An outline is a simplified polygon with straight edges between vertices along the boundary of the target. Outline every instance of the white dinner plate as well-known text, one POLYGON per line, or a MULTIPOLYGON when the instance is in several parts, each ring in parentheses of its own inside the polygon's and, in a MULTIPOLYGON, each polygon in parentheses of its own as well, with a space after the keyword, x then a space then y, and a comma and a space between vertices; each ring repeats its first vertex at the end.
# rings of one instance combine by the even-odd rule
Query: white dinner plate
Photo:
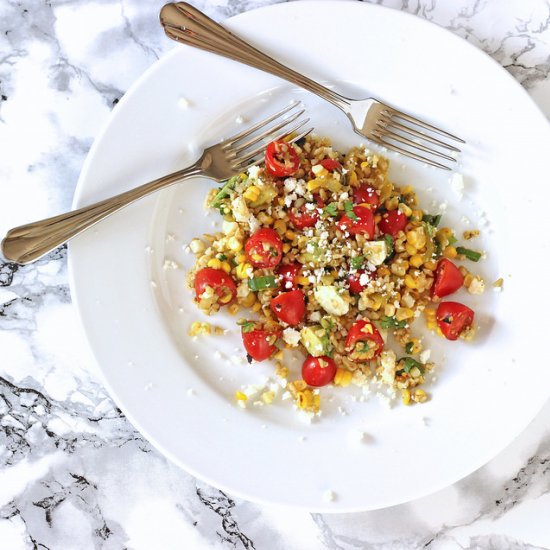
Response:
MULTIPOLYGON (((228 335, 191 339, 186 333, 192 321, 204 319, 194 305, 184 277, 194 258, 184 250, 192 237, 214 229, 216 212, 205 215, 202 204, 213 183, 198 178, 131 206, 70 242, 71 290, 86 333, 109 390, 128 418, 162 453, 197 477, 242 498, 326 512, 374 509, 408 501, 450 485, 490 460, 522 431, 548 398, 546 343, 550 304, 543 277, 549 251, 547 234, 549 125, 514 79, 482 52, 441 28, 404 13, 357 2, 292 2, 251 11, 225 21, 225 25, 287 64, 346 93, 364 97, 369 92, 403 109, 435 123, 468 140, 459 167, 466 183, 462 199, 450 183, 449 174, 391 154, 391 177, 399 184, 412 184, 418 189, 422 207, 430 212, 444 211, 444 223, 460 228, 480 228, 484 236, 474 245, 486 251, 486 260, 470 267, 485 276, 489 290, 480 298, 461 291, 456 297, 476 309, 480 337, 472 344, 426 338, 441 369, 428 389, 433 398, 425 404, 406 407, 397 402, 390 408, 376 395, 362 402, 358 388, 323 388, 324 413, 309 425, 286 401, 240 410, 232 396, 244 384, 260 383, 274 373, 272 363, 246 365, 235 318, 224 313, 211 320, 229 330, 228 335), (503 293, 492 292, 491 281, 504 278, 503 293)), ((189 164, 203 145, 240 130, 239 115, 250 121, 298 97, 304 101, 318 134, 330 136, 338 149, 363 142, 353 133, 345 116, 330 105, 280 80, 227 59, 179 45, 147 71, 117 105, 108 124, 91 149, 78 183, 74 208, 109 196, 189 164)))

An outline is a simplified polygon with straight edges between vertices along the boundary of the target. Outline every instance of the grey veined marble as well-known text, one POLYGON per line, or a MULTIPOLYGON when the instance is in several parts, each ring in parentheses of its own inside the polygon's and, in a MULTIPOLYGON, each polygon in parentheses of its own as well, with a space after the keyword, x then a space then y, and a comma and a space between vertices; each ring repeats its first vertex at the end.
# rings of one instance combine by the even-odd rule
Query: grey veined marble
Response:
MULTIPOLYGON (((525 549, 550 548, 550 405, 546 406, 526 431, 491 463, 455 485, 419 501, 379 511, 348 515, 313 515, 239 501, 197 481, 165 460, 137 433, 105 393, 77 322, 68 287, 65 247, 33 265, 21 268, 9 263, 0 263, 0 549, 160 549, 185 548, 390 550, 408 549, 525 549)), ((68 209, 83 160, 95 136, 128 86, 171 46, 156 22, 161 0, 2 0, 0 7, 0 232, 23 221, 20 205, 25 204, 24 219, 36 219, 68 209)), ((448 28, 487 52, 520 80, 545 113, 550 115, 550 2, 541 0, 382 0, 377 3, 416 14, 448 28)), ((268 0, 219 0, 193 2, 217 20, 272 2, 268 0)))

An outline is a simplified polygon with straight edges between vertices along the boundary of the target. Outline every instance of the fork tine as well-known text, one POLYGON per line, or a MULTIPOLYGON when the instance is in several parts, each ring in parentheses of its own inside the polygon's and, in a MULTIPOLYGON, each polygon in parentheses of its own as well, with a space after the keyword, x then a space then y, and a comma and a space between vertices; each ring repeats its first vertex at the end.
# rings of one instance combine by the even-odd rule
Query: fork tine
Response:
POLYGON ((380 138, 376 138, 371 141, 377 144, 404 155, 419 161, 424 162, 432 166, 440 168, 445 170, 452 171, 450 167, 407 150, 403 148, 393 144, 385 141, 380 138))
MULTIPOLYGON (((254 158, 250 156, 247 163, 247 159, 243 160, 242 159, 238 165, 233 165, 233 168, 240 171, 246 170, 248 168, 259 164, 265 161, 264 160, 263 156, 251 162, 252 158, 254 158)), ((312 126, 308 129, 303 131, 295 136, 289 140, 289 143, 294 143, 299 140, 303 138, 313 131, 312 126)))
POLYGON ((457 153, 461 153, 461 150, 454 146, 444 142, 427 134, 393 120, 389 119, 387 120, 381 120, 377 121, 377 125, 386 128, 394 128, 402 131, 429 142, 457 153))
POLYGON ((461 143, 466 143, 465 141, 458 137, 421 120, 404 113, 392 108, 386 106, 386 110, 381 113, 386 114, 391 116, 395 116, 412 123, 454 140, 461 143))
MULTIPOLYGON (((299 112, 295 113, 288 117, 284 119, 280 122, 256 136, 254 136, 244 143, 237 146, 231 150, 231 153, 238 154, 242 151, 255 144, 269 135, 277 131, 291 123, 305 113, 305 109, 301 109, 299 112)), ((290 132, 286 132, 285 135, 290 132)))
MULTIPOLYGON (((267 144, 263 143, 251 151, 244 152, 244 158, 235 158, 235 163, 247 162, 265 149, 266 145, 267 144)), ((290 129, 286 129, 275 137, 268 141, 275 141, 279 140, 288 135, 293 133, 305 125, 311 119, 307 118, 295 125, 290 129)), ((310 129, 307 133, 309 133, 310 129)))
POLYGON ((259 122, 251 127, 246 129, 239 133, 224 140, 223 148, 226 149, 227 147, 244 138, 247 137, 259 129, 280 117, 302 103, 298 101, 295 101, 280 111, 274 114, 259 122))
POLYGON ((440 152, 434 150, 421 144, 415 142, 398 134, 386 129, 381 131, 377 130, 372 132, 374 136, 388 138, 399 142, 424 152, 443 158, 452 162, 456 162, 456 159, 450 156, 440 152))

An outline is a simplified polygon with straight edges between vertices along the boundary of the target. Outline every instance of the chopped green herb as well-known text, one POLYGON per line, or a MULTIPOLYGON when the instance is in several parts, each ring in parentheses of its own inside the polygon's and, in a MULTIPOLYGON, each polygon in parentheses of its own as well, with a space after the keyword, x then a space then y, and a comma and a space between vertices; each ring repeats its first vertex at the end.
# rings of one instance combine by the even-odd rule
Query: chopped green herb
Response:
POLYGON ((465 256, 470 260, 476 262, 480 259, 482 255, 481 253, 467 248, 461 247, 456 247, 456 249, 457 253, 465 256))
POLYGON ((407 344, 405 346, 405 350, 407 354, 411 354, 413 352, 414 344, 413 342, 407 342, 407 344))
POLYGON ((350 218, 352 221, 356 221, 358 218, 354 211, 352 201, 345 201, 344 203, 344 207, 345 213, 349 219, 350 218))
POLYGON ((365 257, 361 255, 350 259, 350 264, 353 269, 360 269, 365 261, 365 257))
POLYGON ((441 214, 435 215, 424 214, 422 220, 433 227, 437 227, 439 224, 441 220, 441 214))
POLYGON ((241 326, 241 329, 243 333, 247 333, 251 332, 255 329, 256 323, 253 321, 243 320, 237 323, 241 326))
POLYGON ((277 288, 278 284, 274 276, 259 276, 248 280, 248 284, 249 288, 253 291, 258 291, 270 288, 277 288))
POLYGON ((217 255, 217 257, 220 261, 224 261, 227 260, 227 256, 225 254, 221 253, 217 255))
POLYGON ((234 188, 236 184, 239 179, 239 176, 233 176, 221 187, 209 206, 216 208, 220 208, 222 200, 226 198, 234 188))
POLYGON ((380 321, 380 326, 385 329, 396 328, 405 328, 407 324, 406 320, 399 321, 398 322, 394 316, 384 316, 380 321))
POLYGON ((454 245, 457 241, 456 237, 453 235, 451 235, 448 240, 448 244, 450 245, 454 245))
POLYGON ((332 332, 336 326, 334 321, 330 316, 326 316, 322 318, 320 322, 321 326, 330 332, 332 332))
POLYGON ((386 245, 387 251, 387 257, 389 257, 393 254, 394 250, 394 240, 392 236, 388 234, 384 235, 384 241, 386 245))
POLYGON ((323 210, 326 215, 334 217, 337 216, 338 211, 336 203, 329 203, 328 205, 324 207, 324 210, 323 210))
POLYGON ((400 372, 404 372, 409 373, 413 368, 417 368, 420 372, 420 374, 423 374, 425 370, 424 366, 413 358, 411 357, 406 357, 400 359, 398 363, 401 364, 401 362, 403 367, 400 372))

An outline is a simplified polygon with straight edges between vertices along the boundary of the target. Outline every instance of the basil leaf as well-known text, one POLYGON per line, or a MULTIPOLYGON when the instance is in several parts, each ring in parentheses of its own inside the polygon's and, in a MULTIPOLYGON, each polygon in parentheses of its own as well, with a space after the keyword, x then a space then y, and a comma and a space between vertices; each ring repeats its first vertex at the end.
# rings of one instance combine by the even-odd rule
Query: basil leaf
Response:
POLYGON ((278 284, 274 276, 259 276, 248 280, 248 284, 249 288, 253 291, 257 291, 266 289, 271 288, 277 288, 278 284))
POLYGON ((476 262, 480 259, 482 255, 481 253, 467 248, 461 247, 456 247, 456 249, 457 253, 465 256, 470 260, 476 262))
POLYGON ((350 259, 350 265, 353 269, 357 269, 356 270, 361 268, 365 260, 365 256, 360 255, 350 259))
POLYGON ((399 321, 398 322, 394 316, 384 316, 380 321, 380 326, 385 329, 396 328, 404 328, 408 325, 406 320, 399 321))
POLYGON ((337 216, 338 211, 336 203, 331 203, 326 206, 325 206, 323 210, 326 215, 334 217, 337 216))
POLYGON ((345 213, 349 219, 350 218, 352 221, 356 221, 358 218, 353 209, 353 205, 352 201, 345 201, 344 203, 344 207, 345 213))

